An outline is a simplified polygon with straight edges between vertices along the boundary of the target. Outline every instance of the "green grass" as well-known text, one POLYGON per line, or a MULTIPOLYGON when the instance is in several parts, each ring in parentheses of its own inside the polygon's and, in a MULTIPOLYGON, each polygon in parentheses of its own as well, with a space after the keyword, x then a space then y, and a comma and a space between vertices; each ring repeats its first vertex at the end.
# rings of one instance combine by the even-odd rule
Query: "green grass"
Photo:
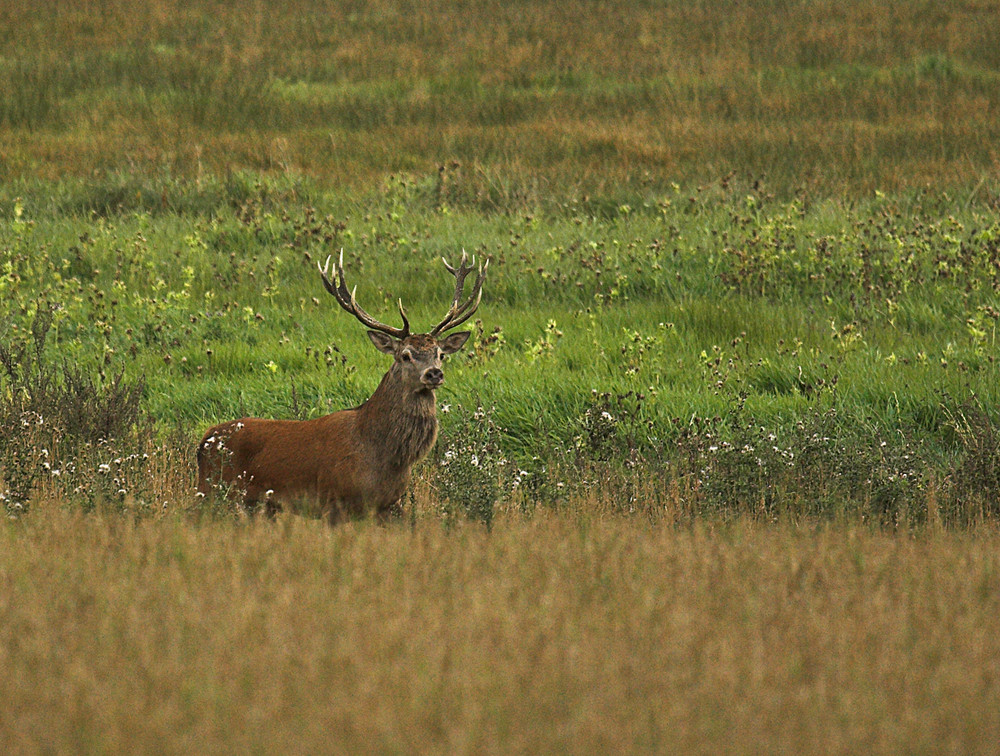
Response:
POLYGON ((492 411, 496 429, 490 443, 518 467, 537 459, 561 472, 598 462, 626 472, 635 463, 715 487, 714 505, 757 506, 745 464, 758 463, 752 479, 774 492, 766 499, 807 498, 806 511, 826 512, 835 500, 853 502, 873 516, 895 518, 915 505, 922 514, 928 487, 945 485, 950 511, 964 520, 970 487, 992 512, 995 482, 991 441, 999 381, 995 355, 1000 227, 991 208, 924 191, 843 203, 818 199, 780 200, 736 180, 690 193, 675 187, 654 201, 611 207, 567 205, 557 213, 485 214, 449 205, 435 179, 395 178, 366 199, 352 202, 309 181, 242 177, 202 190, 179 181, 150 184, 149 195, 189 196, 184 209, 132 207, 87 219, 33 194, 11 203, 2 233, 7 268, 0 282, 8 309, 6 333, 10 342, 30 344, 37 313, 52 311, 52 325, 40 361, 69 360, 110 374, 122 364, 131 378, 145 377, 144 409, 155 424, 191 435, 219 420, 246 415, 310 417, 358 404, 370 394, 387 366, 352 319, 345 316, 321 287, 315 264, 345 246, 348 277, 367 310, 392 321, 395 298, 403 298, 416 328, 436 323, 449 297, 449 278, 437 258, 455 258, 461 249, 493 257, 476 338, 450 365, 440 400, 455 409, 441 418, 444 439, 461 438, 478 404, 492 411), (826 444, 814 459, 761 458, 761 450, 793 454, 807 426, 826 444), (984 478, 965 481, 971 454, 984 478), (981 440, 959 432, 972 415, 981 440), (843 487, 816 488, 815 479, 843 479, 843 487), (857 459, 857 469, 843 470, 843 455, 857 459))

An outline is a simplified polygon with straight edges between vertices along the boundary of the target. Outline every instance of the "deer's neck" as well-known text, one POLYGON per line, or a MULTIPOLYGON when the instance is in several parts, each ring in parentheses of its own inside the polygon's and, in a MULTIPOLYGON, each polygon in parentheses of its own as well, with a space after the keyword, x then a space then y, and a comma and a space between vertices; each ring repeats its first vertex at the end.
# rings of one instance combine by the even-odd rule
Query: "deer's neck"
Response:
POLYGON ((373 395, 359 409, 359 429, 363 438, 388 468, 403 472, 426 455, 435 442, 437 433, 436 405, 434 392, 430 390, 415 392, 405 389, 394 366, 385 375, 373 395))

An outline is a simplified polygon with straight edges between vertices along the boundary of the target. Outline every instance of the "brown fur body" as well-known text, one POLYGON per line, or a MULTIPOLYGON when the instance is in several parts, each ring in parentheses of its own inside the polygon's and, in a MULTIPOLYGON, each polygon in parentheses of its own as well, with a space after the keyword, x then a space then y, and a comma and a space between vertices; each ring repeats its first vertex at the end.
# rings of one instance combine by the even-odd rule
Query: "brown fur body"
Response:
POLYGON ((403 341, 369 331, 370 338, 381 351, 395 355, 395 361, 372 396, 361 406, 307 421, 248 418, 215 425, 205 433, 198 448, 198 491, 206 496, 216 487, 226 487, 249 507, 263 502, 268 511, 308 501, 333 522, 370 511, 384 518, 399 501, 407 486, 411 467, 428 453, 437 438, 435 390, 442 382, 441 357, 462 347, 469 333, 455 333, 440 342, 427 334, 409 335, 403 341))

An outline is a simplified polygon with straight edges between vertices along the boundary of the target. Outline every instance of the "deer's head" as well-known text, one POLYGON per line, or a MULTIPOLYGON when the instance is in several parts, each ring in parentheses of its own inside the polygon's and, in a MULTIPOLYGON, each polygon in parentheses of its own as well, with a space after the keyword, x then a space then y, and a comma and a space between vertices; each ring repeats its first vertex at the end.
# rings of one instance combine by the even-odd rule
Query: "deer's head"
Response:
POLYGON ((369 330, 368 336, 379 351, 392 355, 395 361, 391 370, 396 372, 403 385, 412 392, 433 390, 441 386, 444 381, 443 358, 458 351, 465 344, 471 333, 467 331, 454 333, 440 340, 429 334, 418 334, 410 335, 403 339, 397 339, 379 331, 369 330))
POLYGON ((394 364, 390 370, 401 382, 404 388, 412 392, 432 392, 444 383, 443 358, 460 350, 469 338, 471 332, 463 331, 444 336, 444 332, 461 325, 475 313, 482 296, 482 289, 490 259, 480 266, 474 286, 468 298, 462 301, 465 277, 475 268, 475 260, 468 266, 465 251, 457 268, 443 260, 446 267, 456 280, 455 292, 451 307, 440 323, 427 333, 411 334, 408 320, 401 301, 398 308, 403 322, 402 328, 391 327, 374 319, 357 304, 355 297, 356 288, 348 290, 344 276, 342 249, 339 260, 332 264, 332 278, 329 274, 332 255, 320 270, 325 287, 341 306, 369 329, 368 336, 378 351, 394 356, 394 364))

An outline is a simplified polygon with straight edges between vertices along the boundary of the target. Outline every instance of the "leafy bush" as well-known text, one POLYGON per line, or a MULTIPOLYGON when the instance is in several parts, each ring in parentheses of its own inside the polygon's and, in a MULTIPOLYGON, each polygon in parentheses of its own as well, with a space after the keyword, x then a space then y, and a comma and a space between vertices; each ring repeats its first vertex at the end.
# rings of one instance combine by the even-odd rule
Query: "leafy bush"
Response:
POLYGON ((951 485, 954 492, 953 498, 960 509, 993 516, 1000 514, 1000 427, 978 400, 972 399, 963 404, 953 415, 949 424, 957 437, 960 453, 951 476, 951 485))
POLYGON ((721 418, 693 418, 676 441, 680 467, 693 482, 691 489, 701 496, 710 510, 778 517, 785 514, 830 517, 849 512, 868 520, 891 525, 913 522, 921 517, 926 468, 920 449, 902 437, 887 441, 877 429, 858 431, 841 422, 836 410, 809 412, 792 425, 766 427, 745 416, 738 416, 736 426, 723 427, 721 418))
MULTIPOLYGON (((28 334, 8 336, 0 346, 0 423, 6 430, 0 437, 0 496, 9 514, 20 513, 43 475, 68 481, 70 472, 87 467, 77 459, 89 456, 88 451, 103 447, 121 467, 123 457, 131 463, 142 459, 139 452, 121 453, 119 441, 137 445, 141 431, 151 437, 152 427, 142 423, 143 415, 140 403, 145 381, 125 379, 124 368, 109 376, 103 372, 93 375, 80 366, 54 362, 47 352, 46 343, 52 322, 53 310, 41 305, 33 317, 28 334)), ((125 473, 108 476, 109 486, 126 494, 125 473)), ((140 471, 132 470, 127 477, 138 480, 140 471)), ((104 471, 98 462, 98 472, 111 472, 110 463, 104 471)))
POLYGON ((493 520, 495 505, 512 487, 511 467, 503 452, 501 444, 502 431, 495 423, 493 409, 485 410, 480 406, 469 416, 462 406, 453 409, 461 418, 452 436, 445 440, 437 466, 436 485, 441 501, 441 514, 449 523, 460 513, 489 527, 493 520))

